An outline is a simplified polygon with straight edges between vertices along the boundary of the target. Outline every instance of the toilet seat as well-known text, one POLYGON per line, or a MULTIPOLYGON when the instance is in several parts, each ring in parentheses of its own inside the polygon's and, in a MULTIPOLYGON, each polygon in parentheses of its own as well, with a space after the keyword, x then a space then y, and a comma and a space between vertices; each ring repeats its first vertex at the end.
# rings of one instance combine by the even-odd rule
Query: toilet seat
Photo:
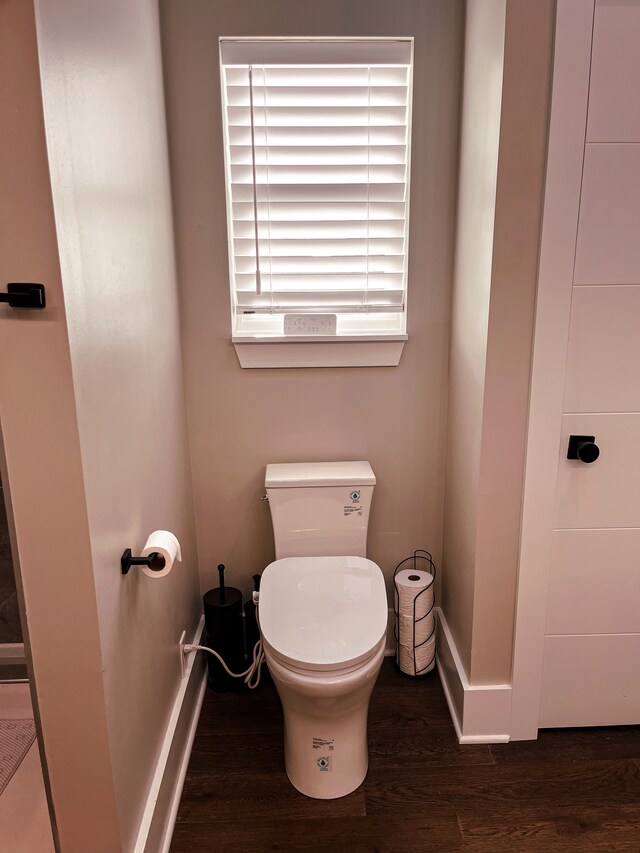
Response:
POLYGON ((305 677, 326 680, 330 680, 356 673, 369 665, 377 655, 382 644, 384 646, 386 638, 383 637, 373 648, 366 657, 356 662, 350 661, 343 666, 329 669, 320 669, 311 667, 305 662, 293 662, 281 655, 263 639, 263 643, 267 660, 270 666, 275 662, 286 669, 290 673, 305 677))
POLYGON ((386 632, 388 606, 383 575, 379 567, 368 559, 352 556, 332 557, 288 557, 271 563, 262 573, 259 608, 260 626, 267 653, 282 665, 291 669, 327 677, 347 673, 364 665, 375 655, 386 632))

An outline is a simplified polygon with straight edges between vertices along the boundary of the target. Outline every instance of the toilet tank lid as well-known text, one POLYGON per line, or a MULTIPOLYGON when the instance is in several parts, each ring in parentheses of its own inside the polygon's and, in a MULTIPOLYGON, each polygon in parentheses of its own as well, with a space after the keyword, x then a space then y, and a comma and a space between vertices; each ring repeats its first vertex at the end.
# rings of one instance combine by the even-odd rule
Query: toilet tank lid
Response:
POLYGON ((325 462, 268 464, 266 468, 265 487, 272 488, 313 487, 349 485, 375 485, 376 481, 373 471, 369 463, 365 461, 354 461, 352 462, 325 462))

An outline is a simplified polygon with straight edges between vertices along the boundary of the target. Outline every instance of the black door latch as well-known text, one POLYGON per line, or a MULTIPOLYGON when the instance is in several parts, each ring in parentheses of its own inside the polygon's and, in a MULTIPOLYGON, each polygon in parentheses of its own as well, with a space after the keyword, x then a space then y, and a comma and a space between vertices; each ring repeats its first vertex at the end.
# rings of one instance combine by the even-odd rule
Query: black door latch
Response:
POLYGON ((7 286, 7 293, 0 293, 0 303, 8 303, 9 307, 16 308, 43 309, 46 305, 45 288, 43 284, 31 283, 9 283, 7 286))
POLYGON ((595 442, 595 436, 571 435, 569 439, 569 444, 567 454, 567 458, 577 460, 589 464, 595 462, 598 458, 600 454, 599 448, 595 442))

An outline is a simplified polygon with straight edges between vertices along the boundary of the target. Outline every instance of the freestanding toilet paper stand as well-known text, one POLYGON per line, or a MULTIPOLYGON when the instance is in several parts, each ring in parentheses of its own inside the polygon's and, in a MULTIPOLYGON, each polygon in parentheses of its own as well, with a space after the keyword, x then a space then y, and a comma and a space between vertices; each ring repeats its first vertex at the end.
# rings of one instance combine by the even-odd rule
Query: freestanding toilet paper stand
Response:
POLYGON ((421 596, 434 590, 436 575, 436 569, 431 553, 423 549, 417 549, 411 556, 404 559, 395 568, 393 577, 395 593, 394 598, 394 610, 395 614, 394 633, 396 644, 396 661, 398 657, 399 635, 398 628, 400 595, 396 580, 398 573, 404 569, 410 569, 414 571, 426 571, 434 577, 431 585, 417 594, 413 601, 413 677, 429 673, 435 660, 436 653, 434 645, 433 655, 427 663, 418 669, 416 654, 417 650, 428 643, 433 638, 436 629, 435 620, 433 629, 427 638, 420 643, 416 643, 416 631, 418 624, 432 615, 435 605, 435 594, 431 606, 425 614, 416 619, 416 606, 421 596))

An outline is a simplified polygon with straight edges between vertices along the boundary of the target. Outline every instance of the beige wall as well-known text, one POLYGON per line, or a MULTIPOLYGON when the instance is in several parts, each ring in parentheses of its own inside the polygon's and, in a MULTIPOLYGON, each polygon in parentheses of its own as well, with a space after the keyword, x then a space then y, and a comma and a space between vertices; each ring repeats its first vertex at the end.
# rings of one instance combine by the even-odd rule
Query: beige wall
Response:
POLYGON ((13 528, 14 562, 29 623, 25 638, 37 689, 36 704, 46 745, 45 753, 60 845, 64 853, 112 853, 118 849, 119 837, 106 715, 97 609, 68 340, 45 143, 33 5, 25 0, 2 0, 0 10, 0 281, 33 281, 46 283, 47 309, 42 312, 19 312, 0 306, 0 422, 6 457, 2 477, 13 528))
MULTIPOLYGON (((10 235, 2 254, 7 280, 45 280, 51 304, 40 317, 15 316, 8 322, 17 345, 11 360, 15 375, 2 374, 2 414, 9 478, 46 748, 63 853, 113 853, 133 847, 166 727, 181 680, 178 641, 183 628, 192 637, 200 614, 197 564, 181 360, 157 6, 154 0, 104 2, 37 0, 37 25, 51 188, 47 173, 32 20, 21 20, 25 36, 9 38, 9 55, 20 69, 25 50, 31 63, 22 97, 33 111, 19 134, 10 118, 12 169, 17 171, 5 216, 10 235), (153 581, 134 570, 125 579, 118 563, 125 546, 139 552, 149 531, 159 528, 172 529, 181 540, 184 560, 167 578, 153 581), (38 440, 38 424, 50 456, 32 452, 30 477, 25 439, 38 440), (14 357, 26 358, 16 371, 14 357)), ((2 8, 24 9, 31 4, 2 3, 2 8)), ((13 79, 16 70, 7 59, 6 75, 13 79)))
POLYGON ((509 682, 510 678, 530 365, 547 130, 554 3, 550 0, 533 4, 525 0, 495 0, 492 7, 496 20, 493 36, 504 26, 503 45, 486 31, 488 3, 470 0, 467 9, 464 98, 450 366, 450 395, 445 510, 443 609, 472 684, 509 682), (491 175, 494 186, 483 183, 491 175))
POLYGON ((470 664, 475 578, 475 558, 483 407, 497 177, 502 89, 506 0, 471 1, 467 5, 465 24, 465 44, 455 259, 452 300, 452 320, 449 365, 449 383, 444 533, 444 557, 442 591, 442 606, 467 672, 470 664))
POLYGON ((250 576, 274 558, 269 508, 261 502, 265 466, 268 462, 368 459, 378 478, 370 524, 369 553, 389 577, 396 563, 417 547, 430 548, 439 563, 441 547, 447 357, 463 4, 449 0, 365 0, 314 2, 295 0, 165 0, 161 4, 168 113, 196 512, 202 584, 205 589, 215 584, 214 568, 219 561, 228 564, 229 582, 248 589, 250 576), (230 342, 227 242, 217 39, 222 35, 416 36, 409 284, 409 340, 398 368, 241 370, 230 342))

